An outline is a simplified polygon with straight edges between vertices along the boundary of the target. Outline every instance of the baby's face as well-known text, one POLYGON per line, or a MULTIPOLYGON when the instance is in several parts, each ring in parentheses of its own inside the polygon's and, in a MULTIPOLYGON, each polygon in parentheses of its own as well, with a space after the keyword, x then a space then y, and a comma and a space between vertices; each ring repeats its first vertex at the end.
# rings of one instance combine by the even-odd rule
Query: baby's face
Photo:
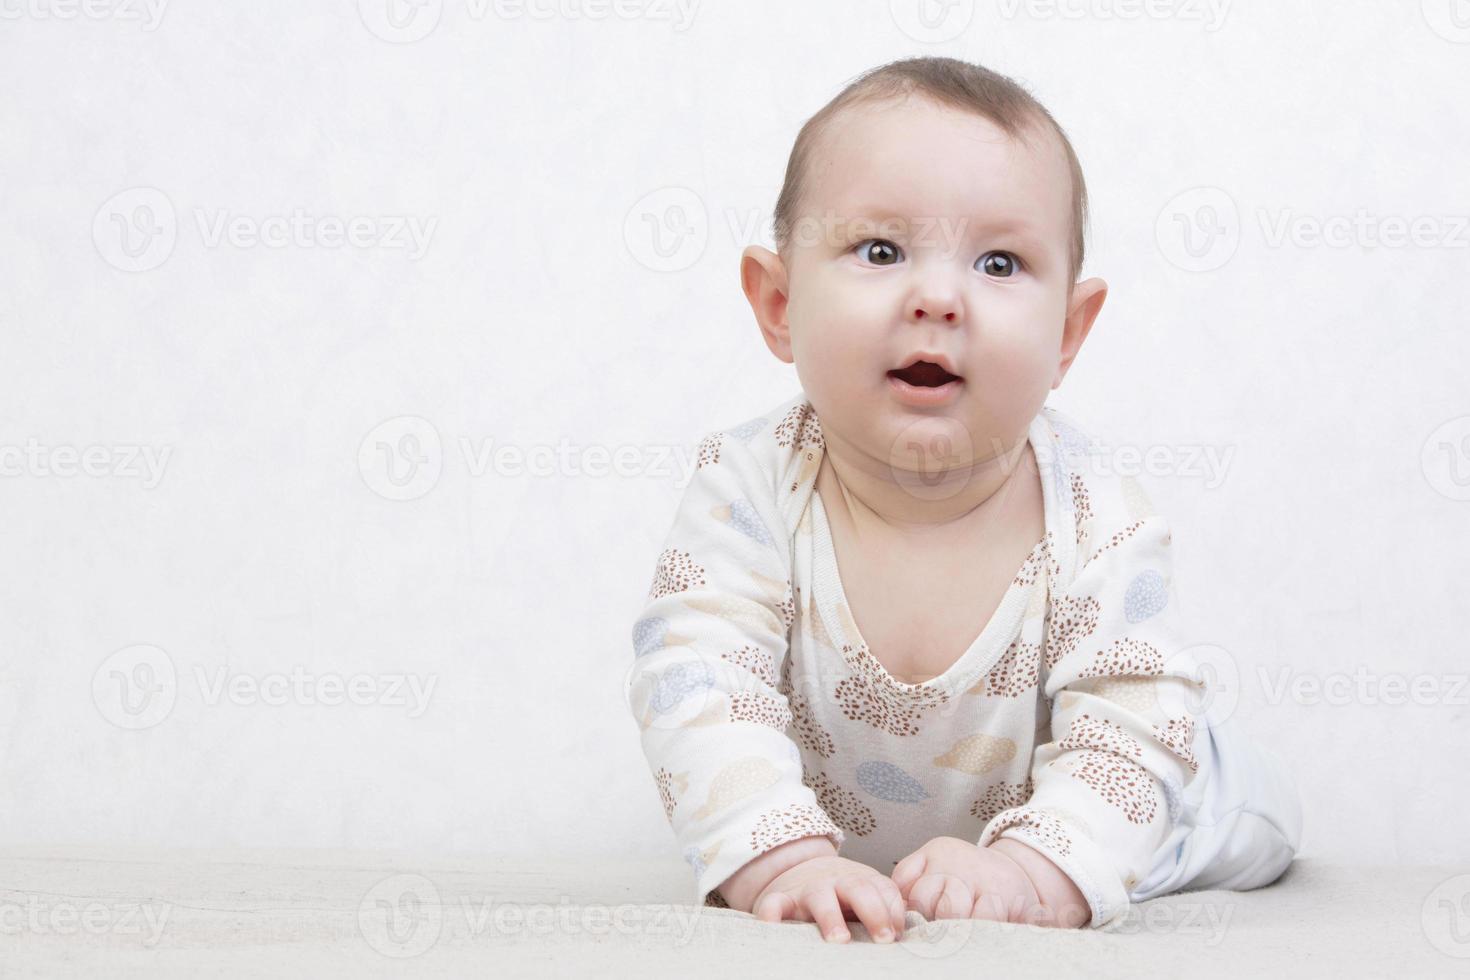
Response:
POLYGON ((954 465, 994 458, 1019 440, 1064 372, 1063 337, 1069 302, 1072 227, 1070 174, 1060 144, 1051 132, 1033 138, 1035 149, 1013 139, 988 120, 919 98, 842 112, 817 149, 785 262, 791 359, 824 427, 878 460, 907 469, 932 470, 938 454, 954 465), (915 390, 890 376, 923 354, 940 355, 958 380, 938 390, 915 390))

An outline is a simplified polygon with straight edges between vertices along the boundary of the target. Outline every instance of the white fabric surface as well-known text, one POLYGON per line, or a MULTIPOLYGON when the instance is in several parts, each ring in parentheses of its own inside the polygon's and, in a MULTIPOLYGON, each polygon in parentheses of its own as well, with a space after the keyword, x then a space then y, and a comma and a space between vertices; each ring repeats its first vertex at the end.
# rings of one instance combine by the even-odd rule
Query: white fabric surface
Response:
POLYGON ((688 867, 680 863, 593 862, 312 852, 201 852, 31 848, 0 850, 0 974, 6 977, 393 976, 641 976, 645 977, 874 976, 912 969, 968 976, 1329 976, 1465 976, 1470 960, 1470 914, 1451 921, 1453 899, 1470 888, 1453 867, 1350 868, 1302 857, 1272 886, 1248 892, 1195 892, 1139 903, 1107 929, 1049 930, 1031 926, 962 921, 927 923, 915 912, 900 944, 875 945, 855 922, 851 944, 826 945, 810 923, 767 924, 731 910, 664 903, 687 892, 688 867), (402 928, 397 947, 386 938, 381 900, 396 899, 406 883, 419 894, 418 933, 402 928), (73 922, 71 935, 50 927, 60 909, 86 910, 92 903, 109 910, 114 927, 89 935, 73 922), (164 926, 150 945, 145 916, 135 915, 130 933, 120 910, 148 905, 164 926), (563 916, 574 928, 547 927, 538 908, 563 916), (41 931, 24 921, 36 908, 41 931), (519 926, 501 908, 520 909, 519 926))

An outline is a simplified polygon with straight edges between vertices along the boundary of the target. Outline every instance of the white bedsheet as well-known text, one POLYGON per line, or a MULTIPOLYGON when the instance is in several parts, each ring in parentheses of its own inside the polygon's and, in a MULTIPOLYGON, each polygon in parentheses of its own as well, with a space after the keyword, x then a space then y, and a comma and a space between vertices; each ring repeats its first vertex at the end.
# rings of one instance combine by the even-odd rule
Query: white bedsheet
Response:
POLYGON ((855 922, 851 944, 826 945, 810 923, 765 924, 736 911, 685 905, 690 886, 685 865, 404 855, 323 851, 169 851, 129 849, 0 848, 0 976, 346 976, 817 976, 865 977, 911 968, 979 976, 1133 976, 1188 972, 1190 976, 1470 976, 1470 873, 1447 867, 1391 868, 1346 867, 1300 858, 1277 884, 1248 893, 1203 892, 1165 897, 1134 906, 1128 918, 1100 931, 1067 931, 976 921, 926 922, 913 911, 902 943, 875 945, 855 922))

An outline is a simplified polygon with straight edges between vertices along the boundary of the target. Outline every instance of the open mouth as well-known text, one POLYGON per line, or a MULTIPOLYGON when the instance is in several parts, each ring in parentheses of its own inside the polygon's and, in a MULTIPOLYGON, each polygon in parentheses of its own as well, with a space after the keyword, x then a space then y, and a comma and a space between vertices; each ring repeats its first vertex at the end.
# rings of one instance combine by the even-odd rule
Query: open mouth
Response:
POLYGON ((914 387, 937 388, 954 381, 961 380, 960 376, 951 373, 938 364, 923 360, 919 360, 903 368, 887 371, 889 377, 896 378, 914 387))

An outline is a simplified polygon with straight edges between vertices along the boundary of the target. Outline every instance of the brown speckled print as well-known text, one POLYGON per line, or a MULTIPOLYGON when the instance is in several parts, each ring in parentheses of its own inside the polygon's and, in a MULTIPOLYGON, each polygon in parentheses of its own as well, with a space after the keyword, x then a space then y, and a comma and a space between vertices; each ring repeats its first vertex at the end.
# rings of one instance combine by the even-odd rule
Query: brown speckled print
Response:
POLYGON ((660 597, 685 591, 705 584, 705 569, 692 561, 689 553, 675 549, 667 549, 660 554, 656 566, 656 573, 648 594, 649 601, 660 597))
POLYGON ((1072 720, 1067 736, 1056 743, 1059 750, 1084 749, 1098 749, 1138 757, 1142 757, 1142 746, 1118 724, 1106 719, 1095 719, 1087 714, 1081 714, 1072 720))
POLYGON ((1034 839, 1039 843, 1052 849, 1059 855, 1066 856, 1071 852, 1071 839, 1057 818, 1044 810, 1024 806, 1009 812, 1003 811, 1002 817, 982 839, 981 846, 986 846, 1005 831, 1014 827, 1023 829, 1026 836, 1034 839))
POLYGON ((672 814, 677 805, 678 795, 686 790, 688 785, 687 774, 681 773, 676 776, 661 766, 655 774, 655 778, 666 818, 672 823, 672 814))
POLYGON ((803 765, 803 783, 813 790, 817 797, 818 803, 834 822, 844 830, 860 837, 866 836, 876 830, 878 825, 871 809, 864 804, 856 794, 832 781, 824 771, 812 775, 803 765))
POLYGON ((773 659, 771 654, 753 645, 746 645, 735 651, 720 654, 722 658, 748 670, 768 686, 775 687, 776 681, 773 659))
POLYGON ((774 430, 776 445, 783 447, 794 447, 798 449, 824 447, 824 442, 820 425, 814 409, 808 402, 792 407, 774 430))
POLYGON ((1047 629, 1045 666, 1049 669, 1072 652, 1080 641, 1091 634, 1097 627, 1100 604, 1091 596, 1075 597, 1063 595, 1054 599, 1047 629))
POLYGON ((965 693, 1001 697, 1018 697, 1036 688, 1039 678, 1041 651, 1040 644, 1024 641, 1018 636, 1008 647, 1001 659, 971 688, 965 693))
POLYGON ((1164 668, 1163 655, 1149 643, 1122 636, 1107 648, 1096 653, 1093 663, 1078 674, 1079 678, 1113 676, 1162 675, 1164 668))
POLYGON ((749 843, 752 850, 761 853, 792 840, 807 836, 843 833, 819 806, 807 804, 789 804, 780 808, 769 810, 762 814, 751 833, 749 843))
POLYGON ((778 690, 787 698, 793 718, 791 727, 795 734, 797 743, 804 748, 824 758, 830 758, 835 751, 834 739, 817 720, 807 697, 803 693, 793 690, 791 675, 793 657, 788 654, 783 662, 778 690))
POLYGON ((769 696, 753 692, 735 692, 730 695, 730 720, 744 720, 766 725, 784 734, 792 720, 793 716, 787 705, 769 696))
POLYGON ((796 607, 800 597, 799 587, 794 588, 791 580, 787 578, 784 597, 777 605, 777 611, 781 618, 784 628, 789 632, 795 620, 796 607))
POLYGON ((838 683, 833 692, 834 701, 848 718, 866 723, 879 730, 898 736, 910 736, 920 734, 919 721, 924 713, 948 702, 951 696, 944 689, 904 684, 891 678, 864 645, 855 648, 844 643, 841 653, 853 673, 838 683))
POLYGON ((1036 581, 1038 576, 1045 568, 1050 557, 1049 544, 1049 536, 1044 535, 1036 544, 1023 563, 1017 575, 1012 583, 1019 586, 1029 585, 1036 581))
POLYGON ((969 813, 980 820, 983 826, 1005 809, 1022 807, 1031 797, 1034 789, 1033 779, 1028 775, 1024 781, 1019 783, 1000 783, 990 786, 981 797, 973 802, 969 813))
POLYGON ((1070 774, 1093 788, 1109 803, 1119 808, 1130 822, 1140 824, 1152 822, 1156 816, 1157 804, 1152 775, 1139 764, 1110 752, 1090 750, 1083 752, 1070 774))
POLYGON ((1089 493, 1085 483, 1079 474, 1072 472, 1070 476, 1071 490, 1075 508, 1076 540, 1080 547, 1086 535, 1083 527, 1084 523, 1093 517, 1089 493))
POLYGON ((1153 732, 1156 738, 1187 764, 1192 772, 1198 772, 1198 762, 1194 756, 1192 746, 1195 729, 1194 720, 1188 716, 1169 718, 1164 726, 1153 726, 1153 732))
POLYGON ((720 451, 724 433, 720 432, 715 432, 704 437, 700 442, 697 448, 697 468, 701 468, 706 465, 717 464, 720 459, 720 451))
POLYGON ((1100 554, 1109 549, 1115 547, 1134 535, 1144 524, 1145 520, 1139 520, 1112 535, 1110 539, 1095 550, 1084 565, 1096 559, 1100 554))

